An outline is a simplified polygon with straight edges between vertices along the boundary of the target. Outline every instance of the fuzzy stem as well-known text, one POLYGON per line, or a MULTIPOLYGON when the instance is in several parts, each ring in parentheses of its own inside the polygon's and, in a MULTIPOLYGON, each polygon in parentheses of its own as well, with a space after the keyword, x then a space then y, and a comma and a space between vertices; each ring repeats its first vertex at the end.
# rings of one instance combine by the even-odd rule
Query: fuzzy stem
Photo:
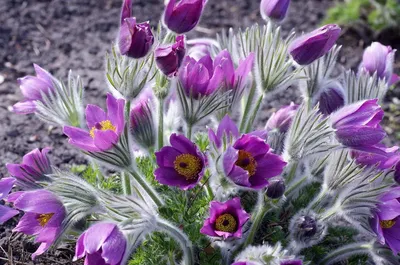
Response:
POLYGON ((131 175, 147 193, 158 207, 160 207, 164 205, 163 201, 160 199, 160 195, 154 190, 146 180, 144 180, 142 176, 141 176, 135 171, 131 169, 128 169, 129 174, 131 175))
POLYGON ((183 251, 183 259, 184 259, 182 264, 189 265, 193 265, 195 264, 194 253, 192 247, 192 243, 184 232, 183 233, 180 229, 166 221, 158 218, 157 223, 158 227, 163 231, 167 233, 173 238, 177 241, 179 242, 183 251))
POLYGON ((268 211, 264 201, 264 196, 263 192, 260 191, 258 194, 258 202, 256 207, 256 212, 253 216, 253 221, 250 230, 244 243, 243 248, 247 247, 248 246, 253 243, 256 234, 260 227, 262 223, 263 219, 268 211))
POLYGON ((159 110, 158 108, 159 113, 158 129, 158 150, 159 150, 163 147, 164 129, 164 111, 163 113, 164 107, 164 99, 159 98, 159 110))
POLYGON ((187 137, 190 141, 191 140, 192 134, 192 130, 193 124, 190 122, 188 122, 187 125, 187 137))
POLYGON ((124 172, 122 172, 121 174, 122 184, 121 182, 124 195, 132 195, 132 191, 130 179, 129 175, 124 172))
POLYGON ((369 242, 359 242, 361 243, 357 243, 346 245, 329 253, 325 258, 318 263, 320 265, 330 264, 337 261, 346 259, 347 258, 356 255, 363 255, 369 252, 370 249, 373 248, 372 244, 369 242))
POLYGON ((251 130, 258 113, 259 110, 263 99, 264 98, 264 94, 262 94, 257 101, 256 105, 251 116, 250 117, 249 121, 246 128, 245 132, 249 132, 251 130))
POLYGON ((240 130, 242 133, 245 129, 246 123, 248 119, 249 112, 251 108, 252 103, 255 95, 256 89, 256 82, 253 82, 253 84, 249 92, 249 93, 246 104, 243 114, 240 126, 240 130))
POLYGON ((290 196, 298 187, 300 187, 303 182, 307 180, 307 176, 305 176, 298 181, 289 187, 285 193, 286 196, 290 196))

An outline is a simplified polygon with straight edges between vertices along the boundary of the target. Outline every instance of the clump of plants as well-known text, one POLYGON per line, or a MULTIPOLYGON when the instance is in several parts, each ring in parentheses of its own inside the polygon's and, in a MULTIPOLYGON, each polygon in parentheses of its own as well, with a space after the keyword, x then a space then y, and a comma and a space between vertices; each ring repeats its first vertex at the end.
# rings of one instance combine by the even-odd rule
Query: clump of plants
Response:
POLYGON ((267 23, 236 31, 223 32, 214 39, 189 39, 184 35, 198 25, 206 0, 169 0, 163 16, 156 29, 132 16, 132 0, 124 0, 122 7, 119 34, 106 59, 105 74, 108 90, 105 110, 95 105, 84 105, 84 90, 80 78, 70 73, 66 84, 35 64, 36 76, 27 76, 18 80, 24 99, 13 106, 13 112, 21 114, 34 113, 43 121, 62 128, 70 144, 87 156, 89 165, 64 171, 51 164, 48 146, 25 154, 20 164, 6 164, 10 176, 0 180, 0 198, 7 203, 0 206, 0 223, 5 222, 18 214, 24 213, 13 231, 31 236, 38 246, 33 259, 64 242, 76 244, 74 260, 84 259, 87 265, 163 264, 206 265, 219 264, 262 265, 332 264, 344 260, 351 264, 399 264, 400 232, 400 153, 397 146, 385 146, 382 142, 387 134, 380 125, 384 114, 380 104, 390 85, 399 79, 393 72, 394 50, 376 42, 366 49, 363 60, 357 73, 349 69, 336 78, 332 74, 340 48, 334 44, 342 31, 338 25, 329 24, 303 35, 283 37, 279 26, 289 7, 289 0, 261 1, 260 10, 267 23), (302 103, 283 106, 264 125, 258 121, 263 105, 277 92, 286 90, 290 86, 296 86, 302 93, 302 103))

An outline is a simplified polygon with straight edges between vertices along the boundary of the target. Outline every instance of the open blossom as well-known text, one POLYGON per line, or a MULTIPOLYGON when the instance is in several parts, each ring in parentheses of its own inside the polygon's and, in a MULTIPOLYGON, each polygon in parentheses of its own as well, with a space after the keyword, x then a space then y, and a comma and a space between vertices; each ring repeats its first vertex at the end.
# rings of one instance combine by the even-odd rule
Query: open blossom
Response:
POLYGON ((332 123, 332 127, 336 130, 336 137, 341 144, 359 150, 364 150, 369 148, 374 145, 379 143, 386 135, 385 131, 379 125, 384 115, 383 111, 377 103, 378 99, 371 99, 354 103, 346 106, 331 114, 330 118, 332 123))
POLYGON ((293 41, 289 48, 289 51, 295 61, 300 65, 306 65, 310 64, 314 61, 328 53, 334 45, 339 37, 341 30, 339 26, 334 24, 329 24, 315 30, 309 33, 303 35, 293 41))
POLYGON ((296 114, 297 110, 300 106, 292 102, 290 105, 281 107, 277 112, 273 113, 273 114, 268 120, 265 127, 267 131, 271 131, 276 130, 283 133, 287 132, 291 124, 293 118, 296 114))
POLYGON ((204 224, 200 231, 202 233, 214 237, 223 237, 224 239, 231 238, 242 238, 242 229, 244 225, 251 216, 242 208, 239 196, 223 203, 216 201, 212 201, 210 204, 210 214, 209 218, 205 220, 204 224))
MULTIPOLYGON (((15 182, 15 178, 4 178, 0 179, 0 201, 8 197, 8 195, 12 188, 15 182)), ((0 204, 0 224, 4 223, 19 213, 19 211, 13 209, 6 206, 0 204)))
POLYGON ((125 237, 116 224, 110 223, 102 222, 93 225, 79 237, 76 246, 76 250, 74 260, 82 258, 86 256, 85 261, 85 265, 120 265, 126 250, 126 239, 125 237))
POLYGON ((377 165, 377 168, 382 169, 387 169, 391 168, 397 164, 400 160, 400 156, 399 147, 397 146, 392 147, 388 148, 383 144, 378 144, 374 146, 371 146, 367 152, 353 151, 351 152, 351 156, 355 159, 358 164, 366 166, 373 166, 377 165))
POLYGON ((281 21, 284 19, 288 10, 290 2, 290 0, 262 0, 260 5, 260 9, 262 17, 265 19, 270 18, 274 20, 281 21))
POLYGON ((382 244, 388 245, 395 254, 400 253, 400 233, 399 235, 400 227, 400 187, 395 187, 380 197, 380 203, 377 210, 374 215, 374 217, 370 222, 372 228, 378 237, 378 241, 382 244))
POLYGON ((169 0, 165 10, 164 17, 164 21, 166 25, 170 30, 180 34, 186 33, 192 30, 198 23, 202 14, 204 6, 205 6, 206 0, 177 0, 169 0))
POLYGON ((53 76, 48 72, 39 66, 34 63, 34 68, 37 76, 27 76, 18 79, 18 83, 20 87, 22 93, 24 97, 24 100, 15 104, 13 107, 13 111, 19 114, 25 114, 34 113, 36 110, 36 106, 35 101, 42 101, 42 94, 47 95, 53 91, 54 91, 54 84, 55 80, 53 76))
POLYGON ((184 60, 181 68, 179 72, 179 79, 182 86, 187 96, 191 96, 195 99, 213 94, 220 86, 223 80, 224 76, 224 71, 221 65, 218 65, 213 62, 210 55, 206 55, 198 60, 198 61, 187 55, 184 60))
POLYGON ((206 159, 205 155, 201 152, 195 144, 182 135, 172 134, 170 138, 171 146, 164 146, 160 151, 155 153, 158 167, 154 172, 156 180, 162 184, 171 186, 175 186, 185 190, 190 189, 196 186, 203 176, 205 171, 206 159))
POLYGON ((264 188, 269 184, 268 179, 279 175, 282 173, 283 169, 286 164, 280 156, 272 153, 268 144, 261 138, 255 135, 247 134, 243 134, 232 146, 228 147, 223 157, 223 166, 226 176, 237 185, 254 189, 260 189, 264 188))
POLYGON ((89 131, 84 130, 76 127, 64 126, 64 133, 70 138, 69 143, 86 151, 93 152, 98 152, 111 149, 118 141, 124 129, 125 124, 124 115, 124 111, 125 101, 122 99, 116 99, 111 94, 107 94, 107 107, 108 113, 104 112, 101 108, 95 105, 88 105, 86 109, 86 120, 89 131))
POLYGON ((41 151, 37 148, 30 152, 25 155, 24 156, 21 164, 6 164, 9 174, 19 181, 24 182, 35 182, 44 179, 46 174, 51 174, 52 170, 50 161, 47 155, 51 148, 43 148, 41 151))
POLYGON ((64 206, 58 198, 52 193, 46 190, 34 190, 36 191, 18 192, 10 194, 7 200, 12 203, 13 203, 15 208, 25 212, 25 213, 13 231, 23 233, 27 235, 35 236, 35 242, 41 244, 35 253, 31 254, 33 259, 37 256, 47 251, 59 236, 62 230, 62 223, 66 214, 64 206))
POLYGON ((394 77, 393 81, 397 81, 395 80, 399 78, 395 75, 393 76, 393 67, 395 56, 396 49, 395 51, 389 46, 385 46, 378 42, 373 42, 369 47, 365 49, 362 61, 360 65, 360 69, 369 73, 372 75, 376 73, 378 77, 382 79, 386 79, 387 82, 391 83, 393 77, 394 77))
POLYGON ((172 44, 160 46, 155 51, 155 60, 158 67, 164 74, 168 76, 172 76, 176 75, 181 65, 186 53, 185 42, 185 37, 182 35, 176 37, 176 42, 172 44))

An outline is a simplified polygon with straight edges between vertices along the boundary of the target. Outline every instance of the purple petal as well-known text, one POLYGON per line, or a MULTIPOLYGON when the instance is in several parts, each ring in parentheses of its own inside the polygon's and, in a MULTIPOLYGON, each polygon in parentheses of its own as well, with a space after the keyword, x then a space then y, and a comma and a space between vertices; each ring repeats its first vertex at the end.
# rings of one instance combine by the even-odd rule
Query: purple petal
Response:
POLYGON ((379 204, 379 210, 378 215, 380 220, 392 220, 399 216, 400 216, 400 203, 397 199, 393 199, 393 200, 383 202, 379 204))
POLYGON ((0 205, 0 222, 1 226, 3 224, 13 217, 19 214, 19 211, 13 209, 6 206, 0 205))
POLYGON ((36 110, 36 105, 34 101, 35 100, 28 100, 26 101, 22 101, 17 103, 13 105, 12 110, 14 112, 18 114, 30 114, 35 112, 36 110))
POLYGON ((49 191, 45 190, 37 190, 35 191, 29 191, 22 194, 15 200, 14 204, 15 208, 22 210, 26 212, 30 212, 40 214, 55 213, 59 211, 62 207, 61 203, 55 195, 49 191))
POLYGON ((380 128, 374 128, 363 126, 346 126, 342 127, 336 131, 336 136, 339 142, 346 146, 352 147, 374 145, 378 143, 385 138, 386 134, 384 130, 380 128))
POLYGON ((96 124, 101 122, 107 120, 107 116, 103 109, 95 105, 88 104, 85 111, 86 115, 87 127, 88 125, 89 130, 96 126, 96 124))
POLYGON ((28 235, 37 235, 42 229, 38 220, 38 214, 34 213, 32 213, 26 212, 20 220, 16 227, 13 230, 13 232, 19 232, 28 235))
POLYGON ((42 254, 48 250, 51 246, 51 243, 47 243, 45 242, 43 243, 42 243, 36 251, 36 252, 32 254, 32 258, 34 261, 36 257, 42 254))
POLYGON ((87 255, 85 260, 84 265, 108 265, 104 260, 99 252, 95 252, 97 253, 89 254, 87 255))
POLYGON ((188 154, 197 155, 197 149, 196 145, 184 136, 182 135, 178 135, 174 133, 170 137, 170 142, 171 146, 179 151, 184 154, 188 154))
POLYGON ((200 176, 196 179, 192 179, 188 180, 184 176, 180 175, 176 172, 174 168, 159 168, 154 171, 155 179, 160 183, 166 185, 179 187, 180 189, 185 190, 190 189, 196 186, 197 184, 201 179, 201 174, 198 175, 200 176))
POLYGON ((13 186, 15 182, 15 179, 10 177, 8 178, 2 178, 0 181, 0 200, 5 199, 3 198, 7 197, 13 186))
POLYGON ((101 222, 103 223, 98 223, 93 225, 86 231, 86 235, 84 239, 84 243, 85 249, 88 254, 93 254, 98 251, 99 251, 102 246, 107 239, 111 234, 113 230, 117 228, 116 224, 111 223, 107 223, 101 222))
POLYGON ((174 168, 174 162, 176 159, 176 157, 182 153, 180 152, 176 149, 172 147, 166 146, 159 150, 161 151, 155 153, 156 157, 157 165, 160 167, 167 167, 174 168))
POLYGON ((131 47, 132 43, 132 36, 134 29, 136 25, 136 18, 126 18, 122 23, 120 27, 118 42, 120 52, 124 55, 128 53, 131 47))
POLYGON ((235 86, 240 80, 241 84, 239 87, 239 90, 245 84, 248 76, 252 69, 254 64, 254 59, 255 55, 252 51, 243 61, 241 60, 240 59, 239 65, 235 73, 235 86))
POLYGON ((221 121, 219 127, 218 125, 217 136, 220 141, 224 135, 225 134, 228 138, 231 136, 234 138, 238 138, 239 136, 239 131, 235 123, 230 119, 229 115, 226 115, 221 121))
POLYGON ((81 234, 77 241, 76 246, 75 255, 73 259, 73 261, 75 261, 79 259, 84 257, 86 253, 85 252, 84 240, 85 238, 86 232, 85 232, 81 234))
POLYGON ((123 234, 116 227, 104 243, 102 247, 102 256, 106 263, 112 265, 119 265, 124 255, 126 246, 126 240, 123 234))
POLYGON ((103 131, 99 130, 95 130, 94 133, 94 145, 100 150, 105 151, 111 149, 118 141, 118 136, 114 131, 110 130, 103 131))
POLYGON ((107 104, 108 118, 115 127, 116 125, 116 132, 119 136, 124 129, 125 118, 124 115, 125 100, 121 99, 117 99, 113 97, 109 92, 107 95, 107 104))
POLYGON ((131 17, 132 13, 132 0, 124 0, 123 3, 123 5, 121 9, 121 25, 125 19, 131 17))
POLYGON ((77 147, 86 151, 93 152, 97 152, 101 150, 97 147, 96 147, 94 143, 94 139, 90 136, 89 132, 86 131, 82 129, 76 127, 64 126, 63 130, 66 135, 70 138, 69 143, 77 147))
POLYGON ((238 150, 243 150, 250 153, 254 158, 257 158, 257 156, 263 155, 269 151, 269 145, 262 139, 256 136, 248 135, 249 134, 244 134, 243 136, 236 141, 233 147, 238 150))

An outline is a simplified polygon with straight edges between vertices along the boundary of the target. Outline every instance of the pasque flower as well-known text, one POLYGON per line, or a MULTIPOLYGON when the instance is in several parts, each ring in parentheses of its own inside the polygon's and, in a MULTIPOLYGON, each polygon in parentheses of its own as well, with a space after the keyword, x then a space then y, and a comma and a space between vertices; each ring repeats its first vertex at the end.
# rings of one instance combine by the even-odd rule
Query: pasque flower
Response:
POLYGON ((291 259, 289 260, 285 260, 280 262, 280 265, 300 265, 304 264, 302 262, 302 260, 298 259, 291 259))
POLYGON ((217 129, 216 134, 213 129, 209 129, 208 134, 211 143, 212 143, 216 146, 214 147, 220 148, 222 144, 224 136, 225 137, 230 141, 227 141, 228 143, 235 139, 236 139, 240 136, 239 131, 236 125, 227 114, 225 116, 221 121, 217 129))
POLYGON ((47 174, 51 174, 52 172, 50 161, 47 155, 51 148, 43 148, 41 151, 37 148, 30 152, 25 155, 24 156, 21 164, 7 164, 6 166, 10 175, 16 179, 21 182, 34 182, 45 179, 47 174))
POLYGON ((275 130, 280 132, 283 133, 287 132, 291 124, 293 118, 296 114, 297 110, 300 106, 292 102, 290 105, 281 107, 277 112, 273 113, 271 117, 268 120, 266 124, 265 129, 268 131, 273 131, 275 130))
POLYGON ((382 79, 386 79, 386 81, 390 83, 392 79, 393 71, 393 67, 395 56, 396 49, 395 51, 389 46, 385 46, 378 42, 373 42, 369 47, 365 49, 360 67, 362 71, 366 71, 372 75, 376 73, 378 77, 382 79))
POLYGON ((205 6, 206 0, 177 0, 169 0, 165 10, 164 17, 164 21, 167 27, 171 30, 179 34, 187 33, 193 29, 198 23, 202 14, 204 6, 205 6))
POLYGON ((270 18, 274 20, 280 21, 284 19, 288 10, 290 2, 290 0, 262 0, 260 5, 260 9, 262 17, 265 19, 270 18))
POLYGON ((378 99, 371 99, 354 103, 346 106, 331 114, 330 118, 332 123, 332 127, 336 130, 336 137, 341 144, 362 151, 366 150, 372 146, 378 144, 386 135, 385 131, 379 125, 384 115, 383 111, 377 103, 378 99))
POLYGON ((33 260, 37 256, 47 251, 59 236, 62 230, 62 223, 66 214, 65 209, 63 205, 56 195, 46 190, 36 190, 34 191, 11 193, 8 198, 9 202, 13 203, 15 208, 24 211, 25 213, 13 231, 23 233, 27 235, 35 236, 35 243, 42 243, 32 256, 33 260))
POLYGON ((400 253, 400 200, 400 187, 395 187, 380 197, 380 202, 378 208, 370 222, 372 228, 378 237, 378 241, 382 244, 388 245, 395 254, 400 253))
POLYGON ((259 265, 257 264, 252 262, 246 261, 240 261, 238 262, 233 263, 230 265, 259 265))
POLYGON ((86 151, 93 152, 98 152, 111 149, 113 145, 117 143, 120 136, 124 129, 125 124, 124 115, 124 111, 125 101, 122 99, 116 99, 111 94, 107 94, 107 107, 108 113, 104 112, 101 108, 95 105, 88 105, 86 109, 86 120, 89 131, 74 127, 66 126, 64 128, 64 133, 70 138, 69 143, 86 151))
POLYGON ((202 233, 214 237, 223 237, 224 239, 231 238, 242 238, 242 229, 244 225, 248 220, 250 216, 242 207, 240 202, 240 198, 236 197, 223 203, 216 201, 212 201, 210 204, 210 214, 209 218, 205 220, 204 224, 200 231, 202 233))
POLYGON ((171 186, 175 186, 185 190, 193 188, 200 181, 204 174, 206 162, 206 157, 198 148, 194 143, 182 135, 171 134, 170 141, 171 146, 165 146, 160 151, 155 153, 158 167, 154 172, 156 180, 162 184, 171 186))
MULTIPOLYGON (((15 178, 2 178, 0 181, 0 201, 6 198, 11 190, 15 182, 15 178)), ((19 211, 17 211, 6 206, 0 204, 0 224, 2 224, 10 219, 19 213, 19 211)))
POLYGON ((276 176, 282 173, 283 169, 286 164, 281 157, 272 153, 267 143, 261 138, 255 135, 247 134, 243 134, 232 146, 228 147, 223 157, 223 166, 226 176, 237 185, 254 189, 261 189, 265 187, 269 184, 268 179, 276 176))
POLYGON ((22 93, 25 99, 23 101, 16 103, 13 107, 13 111, 20 114, 25 114, 34 113, 36 109, 35 101, 42 101, 42 94, 47 95, 53 91, 54 91, 54 82, 56 82, 53 76, 48 72, 39 66, 34 63, 34 68, 37 76, 27 76, 18 79, 18 83, 20 87, 22 93))
POLYGON ((335 82, 336 83, 330 82, 326 87, 322 88, 316 100, 319 104, 319 109, 322 114, 327 115, 328 115, 339 109, 345 105, 345 98, 344 91, 341 85, 335 82))
POLYGON ((85 261, 85 265, 120 265, 126 250, 126 239, 125 237, 116 224, 110 223, 102 222, 93 225, 79 237, 76 246, 76 250, 74 260, 82 258, 86 256, 85 261))
POLYGON ((155 144, 155 134, 154 121, 152 112, 150 108, 150 103, 148 99, 144 99, 136 103, 136 106, 133 107, 130 112, 130 130, 135 140, 141 145, 146 148, 152 148, 155 144))
POLYGON ((136 58, 141 58, 146 56, 149 52, 154 42, 154 37, 151 28, 150 24, 147 22, 141 23, 137 23, 134 17, 125 18, 123 23, 121 25, 119 35, 119 39, 118 43, 121 54, 129 57, 136 58))
POLYGON ((398 162, 397 163, 394 169, 394 178, 397 183, 400 184, 400 161, 398 162))
POLYGON ((395 146, 388 148, 383 144, 376 144, 378 145, 371 146, 366 152, 354 151, 351 152, 351 156, 355 159, 358 164, 365 166, 376 166, 380 169, 387 169, 391 168, 397 164, 400 160, 400 152, 398 152, 399 148, 398 146, 395 146))
POLYGON ((155 60, 158 67, 165 75, 170 76, 176 75, 181 64, 185 56, 186 51, 185 44, 185 37, 182 35, 176 37, 176 42, 172 44, 160 46, 155 51, 155 60))
POLYGON ((195 99, 212 94, 219 88, 224 77, 224 71, 222 65, 218 65, 212 60, 210 55, 207 54, 203 57, 197 61, 190 56, 186 56, 184 60, 181 68, 179 72, 179 79, 182 86, 187 96, 191 96, 195 99))
POLYGON ((334 24, 329 24, 315 30, 309 33, 303 35, 293 41, 289 47, 289 51, 295 61, 300 65, 306 65, 310 64, 330 51, 339 37, 341 30, 339 26, 334 24))

